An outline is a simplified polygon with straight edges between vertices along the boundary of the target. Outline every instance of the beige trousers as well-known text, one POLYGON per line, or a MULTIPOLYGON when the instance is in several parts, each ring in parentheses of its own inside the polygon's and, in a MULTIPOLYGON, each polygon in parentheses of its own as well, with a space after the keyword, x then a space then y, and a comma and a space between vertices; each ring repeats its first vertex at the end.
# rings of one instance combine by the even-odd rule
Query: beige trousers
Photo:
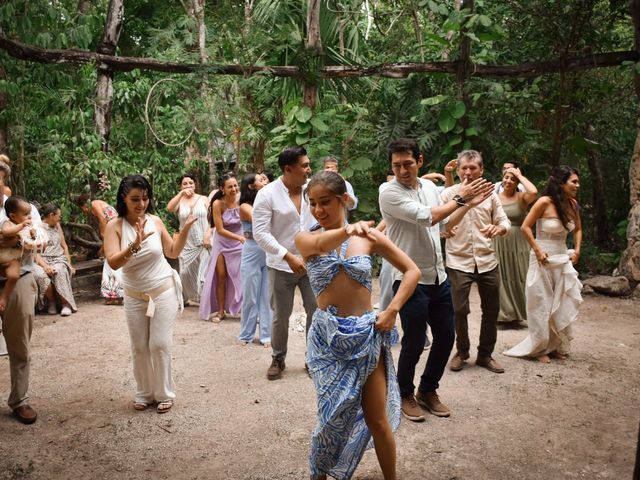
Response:
POLYGON ((37 285, 32 274, 28 273, 20 277, 10 298, 2 318, 2 328, 7 346, 10 366, 11 389, 8 404, 12 410, 28 403, 28 395, 30 360, 29 343, 31 337, 37 292, 37 285))

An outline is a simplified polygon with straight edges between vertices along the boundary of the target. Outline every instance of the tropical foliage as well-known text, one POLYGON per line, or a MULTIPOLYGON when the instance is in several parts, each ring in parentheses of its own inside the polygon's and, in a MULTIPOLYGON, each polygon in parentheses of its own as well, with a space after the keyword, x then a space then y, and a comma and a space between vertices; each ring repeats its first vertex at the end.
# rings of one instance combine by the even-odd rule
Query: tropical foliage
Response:
MULTIPOLYGON (((321 3, 320 20, 322 55, 311 54, 305 47, 307 14, 305 3, 298 0, 236 0, 205 5, 206 49, 209 64, 294 65, 302 69, 304 81, 319 84, 316 108, 303 105, 303 81, 264 74, 235 77, 216 75, 213 67, 198 74, 171 75, 139 70, 115 74, 113 120, 108 152, 103 151, 93 123, 96 70, 94 66, 45 65, 14 60, 2 53, 0 92, 5 92, 6 104, 0 113, 0 123, 8 131, 8 153, 15 163, 14 189, 40 202, 56 201, 70 214, 70 198, 105 174, 111 185, 99 194, 112 202, 120 176, 137 171, 151 177, 160 207, 176 193, 175 177, 185 169, 198 173, 204 191, 212 188, 210 170, 234 168, 240 173, 265 166, 277 170, 275 160, 280 149, 292 144, 305 145, 317 167, 322 156, 331 154, 340 158, 342 173, 352 181, 361 200, 357 215, 368 218, 377 216, 377 187, 385 178, 387 167, 385 148, 390 140, 404 135, 417 138, 427 157, 427 168, 438 170, 461 149, 472 148, 483 151, 488 176, 495 178, 503 161, 517 158, 528 176, 542 186, 551 166, 565 162, 579 167, 582 177, 581 201, 588 229, 594 230, 595 217, 605 215, 609 229, 594 248, 617 252, 623 242, 616 228, 628 212, 628 168, 636 132, 637 107, 631 102, 636 64, 539 76, 477 77, 472 70, 465 76, 450 74, 411 74, 404 78, 320 78, 321 65, 364 65, 405 62, 454 61, 461 58, 461 43, 469 42, 471 65, 501 64, 505 65, 632 49, 634 32, 623 0, 601 0, 470 2, 430 0, 330 0, 321 3), (592 187, 599 174, 603 178, 607 196, 592 187)), ((0 28, 6 37, 42 47, 94 50, 100 38, 109 1, 17 0, 0 5, 0 28)), ((199 63, 198 30, 191 0, 164 2, 157 0, 132 0, 125 3, 125 19, 116 54, 190 63, 199 63)))

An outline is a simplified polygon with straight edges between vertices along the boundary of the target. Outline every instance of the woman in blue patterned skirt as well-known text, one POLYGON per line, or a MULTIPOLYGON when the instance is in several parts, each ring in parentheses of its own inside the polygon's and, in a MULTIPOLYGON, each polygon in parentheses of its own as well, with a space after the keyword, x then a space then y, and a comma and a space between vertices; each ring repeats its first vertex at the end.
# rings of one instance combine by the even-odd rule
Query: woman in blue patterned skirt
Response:
POLYGON ((326 479, 327 475, 337 479, 350 479, 367 448, 374 446, 385 480, 396 479, 396 450, 393 432, 400 423, 400 396, 390 348, 398 339, 395 323, 398 311, 415 289, 420 273, 415 264, 382 234, 371 227, 372 221, 346 225, 346 186, 342 177, 334 172, 324 171, 311 178, 306 191, 312 213, 322 228, 316 232, 302 232, 296 238, 296 244, 306 263, 309 276, 318 304, 308 336, 307 364, 317 392, 318 410, 318 423, 312 434, 310 462, 312 480, 326 479), (374 252, 380 254, 404 274, 396 295, 385 310, 375 315, 371 305, 371 256, 374 252))

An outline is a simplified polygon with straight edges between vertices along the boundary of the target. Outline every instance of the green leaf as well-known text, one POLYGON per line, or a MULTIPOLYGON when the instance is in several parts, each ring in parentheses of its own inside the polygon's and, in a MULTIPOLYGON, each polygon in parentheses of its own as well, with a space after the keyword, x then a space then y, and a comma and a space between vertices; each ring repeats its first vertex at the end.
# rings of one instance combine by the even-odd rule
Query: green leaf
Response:
POLYGON ((319 132, 325 132, 329 130, 329 127, 318 117, 312 117, 309 123, 319 132))
POLYGON ((437 95, 437 96, 426 98, 421 100, 421 104, 423 105, 430 106, 436 105, 442 102, 448 98, 448 96, 444 95, 437 95))
POLYGON ((299 134, 304 134, 308 133, 311 129, 311 124, 307 123, 298 123, 296 126, 296 132, 299 134))
POLYGON ((455 119, 459 119, 463 117, 466 111, 466 109, 465 105, 462 101, 458 101, 449 109, 450 111, 450 115, 455 119))
POLYGON ((447 145, 448 147, 452 147, 461 143, 462 142, 462 138, 460 137, 454 137, 449 141, 447 145))
POLYGON ((435 34, 427 33, 423 33, 424 37, 444 46, 448 46, 450 42, 446 39, 435 34))
POLYGON ((452 130, 456 124, 456 120, 450 116, 446 110, 443 110, 440 115, 438 122, 439 127, 442 132, 446 133, 452 130))
POLYGON ((296 145, 303 145, 309 142, 309 137, 305 135, 296 135, 296 137, 295 139, 296 145))
POLYGON ((491 19, 488 16, 484 15, 479 15, 478 20, 480 24, 486 27, 490 26, 492 23, 491 19))
POLYGON ((353 170, 360 171, 365 171, 370 169, 373 165, 371 159, 368 157, 358 157, 350 160, 350 166, 353 170))
POLYGON ((474 33, 470 32, 466 32, 463 34, 472 40, 476 42, 480 42, 480 40, 474 33))
POLYGON ((484 42, 489 41, 499 40, 502 36, 499 32, 493 31, 489 31, 485 32, 477 32, 476 35, 478 39, 484 42))
POLYGON ((310 108, 306 106, 305 106, 295 112, 295 118, 299 121, 304 123, 305 122, 309 121, 309 120, 312 116, 312 112, 310 108))
POLYGON ((469 137, 472 136, 477 136, 478 134, 478 132, 476 128, 474 127, 470 127, 465 130, 465 136, 469 137))
POLYGON ((460 22, 451 18, 449 18, 443 23, 442 28, 443 31, 460 31, 461 27, 460 22))
POLYGON ((427 3, 430 10, 435 13, 439 13, 439 8, 438 4, 434 1, 432 0, 428 0, 428 2, 427 3))

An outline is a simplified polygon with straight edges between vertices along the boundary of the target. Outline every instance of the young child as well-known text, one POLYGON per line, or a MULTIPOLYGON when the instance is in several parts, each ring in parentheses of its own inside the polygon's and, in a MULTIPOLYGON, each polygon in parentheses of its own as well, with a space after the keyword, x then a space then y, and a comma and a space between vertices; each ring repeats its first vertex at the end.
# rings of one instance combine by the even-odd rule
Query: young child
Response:
POLYGON ((0 313, 4 312, 9 298, 15 287, 20 275, 21 258, 25 250, 32 251, 43 248, 47 241, 45 232, 32 226, 31 211, 31 206, 27 200, 18 196, 11 196, 5 201, 4 208, 8 218, 0 225, 0 232, 3 239, 16 238, 20 243, 15 247, 8 247, 0 248, 0 273, 6 277, 6 284, 0 295, 0 313))

